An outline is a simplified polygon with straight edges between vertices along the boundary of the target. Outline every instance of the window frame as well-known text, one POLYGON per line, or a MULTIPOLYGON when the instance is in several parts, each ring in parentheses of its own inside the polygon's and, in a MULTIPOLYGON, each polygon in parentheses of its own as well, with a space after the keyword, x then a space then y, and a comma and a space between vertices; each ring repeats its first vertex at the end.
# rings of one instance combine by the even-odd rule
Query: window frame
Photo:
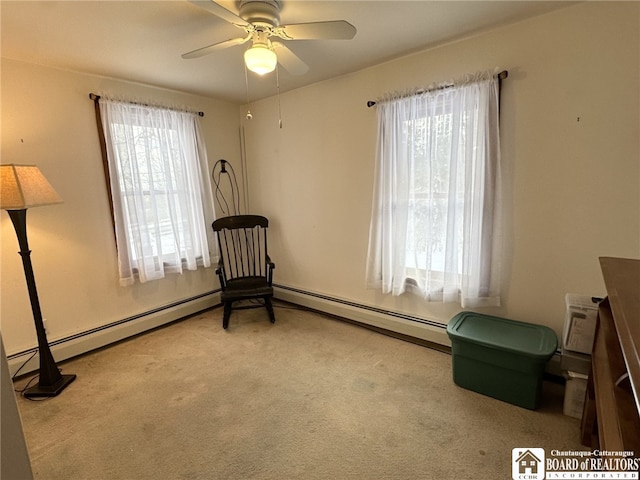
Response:
MULTIPOLYGON (((95 114, 108 197, 114 239, 119 257, 122 253, 118 245, 118 232, 114 201, 114 194, 119 196, 120 202, 125 202, 134 197, 143 198, 150 195, 154 189, 153 180, 150 179, 145 190, 137 192, 128 193, 124 187, 122 178, 118 178, 119 188, 114 188, 114 181, 110 172, 110 165, 105 127, 102 117, 100 105, 100 96, 91 94, 90 98, 94 99, 95 114)), ((153 262, 161 266, 166 273, 182 273, 183 268, 188 268, 188 260, 176 246, 175 240, 172 252, 154 253, 153 262), (173 262, 174 257, 179 257, 179 261, 173 262)), ((217 246, 208 232, 206 244, 201 247, 205 250, 196 249, 195 262, 198 268, 211 266, 211 261, 217 261, 217 246)), ((203 221, 215 219, 212 194, 207 173, 202 171, 200 195, 208 200, 210 205, 203 205, 203 221)), ((146 126, 143 121, 139 119, 130 123, 120 123, 123 129, 130 128, 139 129, 141 137, 148 133, 143 130, 151 130, 155 128, 146 126)), ((199 155, 205 155, 202 160, 207 166, 193 165, 189 168, 195 169, 202 168, 208 169, 204 144, 200 145, 201 138, 196 125, 193 135, 199 139, 197 150, 199 155)), ((123 280, 122 275, 119 282, 123 285, 129 285, 136 281, 143 282, 139 268, 132 264, 131 269, 133 280, 123 280)), ((137 254, 137 249, 127 235, 128 244, 127 253, 132 261, 137 262, 143 261, 137 254)), ((123 211, 123 223, 125 228, 132 232, 136 227, 128 217, 127 212, 123 211)), ((121 102, 137 107, 172 111, 173 109, 164 107, 144 105, 131 102, 121 102)), ((169 132, 175 139, 181 126, 170 124, 163 132, 169 132)), ((176 192, 170 192, 165 183, 164 193, 165 205, 171 202, 170 196, 177 196, 176 192)), ((172 221, 166 218, 171 214, 156 218, 157 223, 161 224, 172 221)), ((182 223, 192 212, 181 212, 178 222, 182 223)), ((173 241, 166 241, 165 235, 160 235, 158 241, 169 246, 173 241)), ((174 240, 177 235, 184 238, 185 233, 181 230, 174 235, 174 240)), ((184 151, 180 149, 180 155, 185 159, 184 151)), ((153 172, 147 171, 148 177, 153 176, 153 172)), ((160 145, 154 148, 162 149, 160 145)), ((151 257, 145 256, 146 261, 151 257)), ((139 114, 144 115, 142 109, 139 114)), ((118 147, 113 145, 114 150, 118 147)), ((202 116, 201 112, 197 113, 202 116)))

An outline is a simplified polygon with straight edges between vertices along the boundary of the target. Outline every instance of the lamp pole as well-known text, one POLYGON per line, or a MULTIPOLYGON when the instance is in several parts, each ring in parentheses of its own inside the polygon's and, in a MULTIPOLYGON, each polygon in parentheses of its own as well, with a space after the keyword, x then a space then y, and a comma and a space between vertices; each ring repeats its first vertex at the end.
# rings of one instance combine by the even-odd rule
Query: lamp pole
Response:
POLYGON ((52 355, 46 336, 31 260, 31 253, 28 244, 26 225, 26 216, 27 208, 15 210, 7 210, 15 229, 20 249, 19 254, 21 256, 37 335, 40 367, 39 372, 39 381, 37 385, 26 389, 23 393, 25 397, 48 397, 57 395, 76 378, 76 375, 62 375, 59 370, 52 355))

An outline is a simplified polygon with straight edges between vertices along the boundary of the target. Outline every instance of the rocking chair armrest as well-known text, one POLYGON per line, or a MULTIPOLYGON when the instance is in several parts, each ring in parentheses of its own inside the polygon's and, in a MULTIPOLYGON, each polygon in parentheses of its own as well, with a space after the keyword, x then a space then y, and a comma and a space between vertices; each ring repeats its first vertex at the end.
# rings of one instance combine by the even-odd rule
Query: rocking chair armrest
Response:
POLYGON ((226 275, 225 270, 224 263, 222 259, 220 259, 216 268, 215 272, 218 276, 220 285, 223 291, 226 289, 226 275))
POLYGON ((268 285, 272 286, 273 273, 273 269, 275 269, 275 264, 270 258, 268 254, 266 255, 267 275, 267 281, 268 285))
POLYGON ((267 265, 270 269, 275 269, 275 264, 270 258, 268 254, 266 257, 266 261, 267 265))
POLYGON ((217 267, 215 271, 216 274, 221 275, 224 271, 224 262, 221 257, 221 259, 218 260, 217 267))

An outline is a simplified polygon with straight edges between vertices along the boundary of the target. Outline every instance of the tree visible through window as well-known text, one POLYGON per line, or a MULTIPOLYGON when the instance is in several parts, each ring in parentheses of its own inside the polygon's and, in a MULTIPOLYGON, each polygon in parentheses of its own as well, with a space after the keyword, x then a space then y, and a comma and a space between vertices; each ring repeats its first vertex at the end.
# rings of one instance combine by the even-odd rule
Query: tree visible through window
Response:
MULTIPOLYGON (((410 147, 413 151, 410 156, 414 159, 410 168, 414 180, 411 184, 408 225, 405 266, 412 269, 418 269, 427 262, 427 255, 431 258, 431 271, 441 273, 445 271, 445 244, 449 201, 448 197, 450 181, 460 183, 463 178, 450 178, 449 162, 451 147, 451 132, 452 114, 448 113, 431 117, 422 117, 404 122, 404 127, 410 147), (428 158, 433 151, 433 162, 428 158), (428 145, 428 139, 432 139, 433 145, 428 145)), ((457 185, 453 199, 455 214, 459 219, 464 202, 462 185, 457 185)), ((450 267, 450 271, 460 274, 462 250, 460 242, 457 246, 454 262, 450 267)), ((461 235, 460 226, 456 225, 456 235, 461 235)))
POLYGON ((486 72, 452 87, 386 99, 378 103, 378 148, 367 269, 367 285, 395 295, 409 291, 432 301, 458 301, 464 306, 499 305, 499 260, 500 238, 499 211, 500 190, 499 176, 498 87, 496 78, 486 72))
POLYGON ((107 153, 121 285, 129 285, 137 279, 141 282, 162 278, 168 273, 180 273, 185 269, 193 270, 200 266, 211 266, 209 245, 214 245, 207 225, 213 221, 213 205, 208 177, 208 169, 205 149, 198 131, 197 117, 191 113, 100 99, 100 109, 107 153))

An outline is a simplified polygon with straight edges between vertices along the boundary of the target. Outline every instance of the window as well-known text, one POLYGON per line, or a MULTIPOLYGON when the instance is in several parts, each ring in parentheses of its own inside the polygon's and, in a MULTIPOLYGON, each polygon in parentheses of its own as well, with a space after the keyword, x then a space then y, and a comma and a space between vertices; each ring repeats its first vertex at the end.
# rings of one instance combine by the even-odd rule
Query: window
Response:
POLYGON ((498 110, 498 80, 490 73, 481 73, 456 85, 415 94, 391 97, 378 102, 378 133, 375 182, 367 265, 367 285, 397 296, 405 292, 417 294, 431 301, 460 302, 463 307, 490 305, 499 305, 500 196, 498 110))
POLYGON ((208 245, 215 245, 207 227, 213 220, 213 204, 209 180, 206 153, 200 136, 196 115, 191 113, 100 99, 100 111, 105 141, 118 256, 120 284, 130 286, 136 279, 142 282, 163 278, 166 273, 181 273, 183 269, 194 270, 200 266, 208 267, 212 264, 208 245))

